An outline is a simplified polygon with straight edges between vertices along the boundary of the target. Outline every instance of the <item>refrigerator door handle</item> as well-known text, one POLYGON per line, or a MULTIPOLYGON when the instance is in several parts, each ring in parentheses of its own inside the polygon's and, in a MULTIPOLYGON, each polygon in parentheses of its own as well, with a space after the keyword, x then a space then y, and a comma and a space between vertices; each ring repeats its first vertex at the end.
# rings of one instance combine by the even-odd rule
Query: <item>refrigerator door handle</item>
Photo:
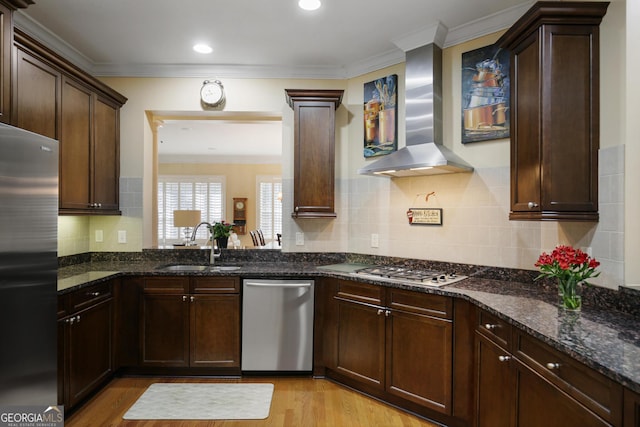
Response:
POLYGON ((268 283, 256 282, 246 281, 243 283, 247 286, 264 287, 288 288, 310 288, 312 284, 308 283, 268 283))

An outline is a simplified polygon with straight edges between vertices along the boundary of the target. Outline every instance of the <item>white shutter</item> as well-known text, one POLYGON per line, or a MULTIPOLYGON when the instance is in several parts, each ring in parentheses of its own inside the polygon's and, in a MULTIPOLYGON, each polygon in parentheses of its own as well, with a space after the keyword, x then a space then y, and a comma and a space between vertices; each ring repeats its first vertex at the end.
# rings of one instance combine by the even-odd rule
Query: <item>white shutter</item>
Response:
POLYGON ((280 198, 282 190, 281 178, 278 176, 257 176, 258 198, 258 228, 262 230, 266 239, 273 240, 277 238, 277 234, 282 232, 282 204, 280 198))
MULTIPOLYGON (((201 221, 213 223, 223 220, 224 204, 224 190, 225 178, 221 176, 159 176, 158 181, 158 240, 160 244, 169 244, 178 242, 183 234, 183 230, 173 226, 173 211, 180 209, 199 209, 202 213, 201 221)), ((206 227, 201 227, 196 235, 197 239, 206 239, 210 236, 206 227)))

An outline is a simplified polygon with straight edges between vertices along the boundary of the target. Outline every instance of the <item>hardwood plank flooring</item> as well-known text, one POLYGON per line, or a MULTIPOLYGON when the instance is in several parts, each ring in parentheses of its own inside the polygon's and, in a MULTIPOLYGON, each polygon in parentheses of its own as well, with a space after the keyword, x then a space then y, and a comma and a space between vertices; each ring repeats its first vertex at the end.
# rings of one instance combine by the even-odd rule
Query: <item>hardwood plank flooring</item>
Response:
POLYGON ((249 427, 257 426, 300 427, 329 426, 333 427, 346 426, 386 427, 390 426, 423 427, 436 427, 438 426, 411 414, 402 411, 327 380, 295 377, 247 377, 240 379, 200 378, 124 377, 113 379, 108 385, 65 420, 65 427, 110 426, 139 427, 249 427), (268 382, 274 384, 274 393, 269 417, 264 420, 170 421, 163 420, 129 421, 121 419, 126 412, 150 385, 157 382, 194 382, 198 383, 247 382, 259 383, 268 382))

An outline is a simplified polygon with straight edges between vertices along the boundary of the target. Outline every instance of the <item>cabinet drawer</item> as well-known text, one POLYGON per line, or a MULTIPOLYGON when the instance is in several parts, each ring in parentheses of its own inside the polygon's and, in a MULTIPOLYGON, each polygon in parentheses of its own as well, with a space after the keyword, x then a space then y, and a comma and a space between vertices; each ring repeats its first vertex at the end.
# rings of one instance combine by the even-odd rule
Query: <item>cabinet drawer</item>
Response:
POLYGON ((511 326, 505 321, 483 310, 479 310, 477 318, 477 322, 476 329, 483 334, 491 339, 505 349, 509 349, 509 345, 511 337, 511 326))
POLYGON ((144 293, 148 294, 152 293, 173 294, 181 294, 189 292, 189 277, 149 277, 144 279, 144 293))
POLYGON ((532 337, 518 331, 514 335, 515 346, 514 355, 527 365, 605 420, 618 426, 621 419, 622 386, 603 375, 532 337))
POLYGON ((107 281, 102 283, 82 288, 68 295, 68 303, 67 310, 69 313, 73 313, 95 304, 101 301, 112 297, 111 282, 107 281))
POLYGON ((385 287, 343 280, 339 280, 337 285, 336 296, 343 299, 377 305, 384 305, 384 295, 385 287))
POLYGON ((441 295, 428 294, 397 289, 389 289, 389 300, 388 305, 391 309, 424 315, 450 319, 452 318, 452 299, 441 295))
POLYGON ((240 279, 237 277, 191 277, 191 293, 239 293, 240 287, 240 279))

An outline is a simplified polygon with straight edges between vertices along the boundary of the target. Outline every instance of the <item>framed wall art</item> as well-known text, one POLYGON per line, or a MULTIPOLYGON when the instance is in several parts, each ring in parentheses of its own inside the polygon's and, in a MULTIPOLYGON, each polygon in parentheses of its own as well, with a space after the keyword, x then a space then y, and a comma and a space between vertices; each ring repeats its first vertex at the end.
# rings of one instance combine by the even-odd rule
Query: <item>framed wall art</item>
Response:
POLYGON ((397 75, 393 74, 364 84, 364 158, 385 155, 397 150, 397 127, 396 123, 397 111, 397 75))
POLYGON ((510 133, 509 106, 509 52, 494 45, 491 45, 471 51, 462 54, 462 143, 467 143, 490 140, 508 138, 510 133))

